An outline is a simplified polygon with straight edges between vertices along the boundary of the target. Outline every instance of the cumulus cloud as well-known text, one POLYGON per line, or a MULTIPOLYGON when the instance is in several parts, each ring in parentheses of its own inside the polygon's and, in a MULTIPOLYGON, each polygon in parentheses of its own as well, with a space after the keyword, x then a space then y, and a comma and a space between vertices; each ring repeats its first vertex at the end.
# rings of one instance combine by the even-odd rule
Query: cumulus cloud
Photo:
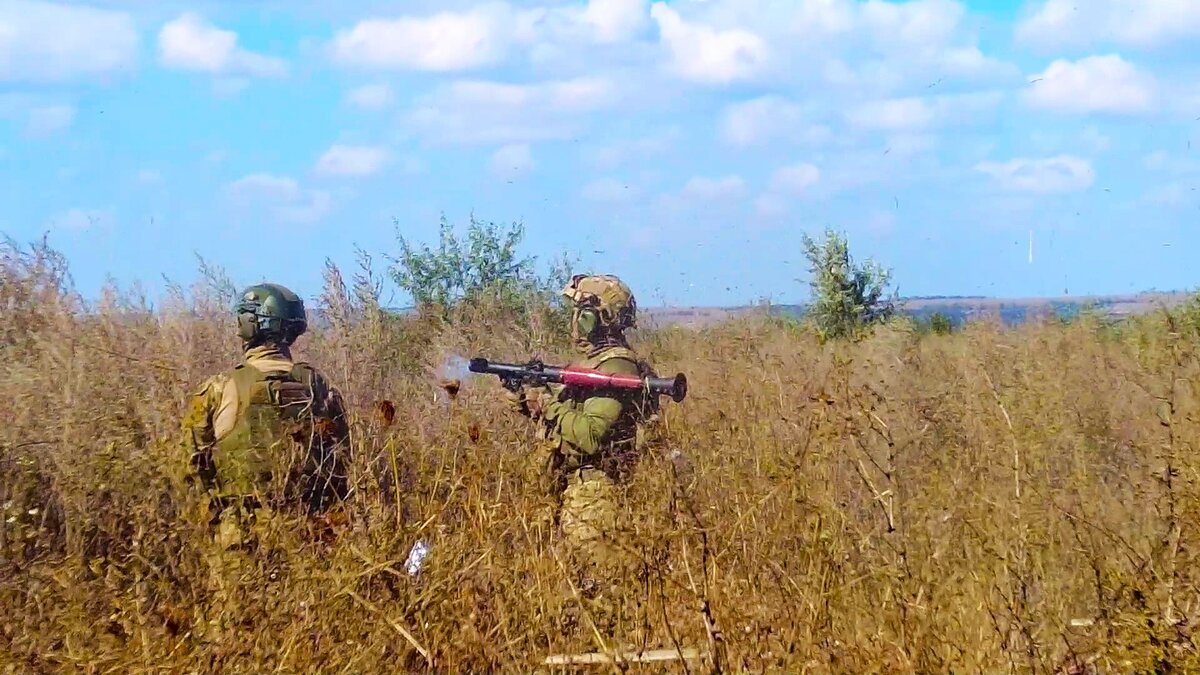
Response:
POLYGON ((982 162, 976 165, 975 169, 990 176, 1003 187, 1010 190, 1045 194, 1071 192, 1085 190, 1093 184, 1095 177, 1094 171, 1088 160, 1066 154, 1042 159, 1019 158, 1004 162, 982 162))
POLYGON ((0 4, 0 81, 46 82, 99 76, 130 68, 135 64, 139 38, 132 18, 126 13, 88 7, 72 6, 34 0, 7 0, 0 4))
POLYGON ((489 164, 490 171, 499 178, 511 179, 528 173, 535 165, 529 144, 508 144, 497 149, 491 157, 489 164))
POLYGON ((394 90, 387 84, 370 84, 351 89, 346 95, 346 101, 357 107, 368 110, 377 110, 390 106, 395 100, 394 90))
POLYGON ((664 43, 669 51, 673 70, 684 79, 703 84, 726 84, 751 77, 765 65, 769 53, 766 41, 755 33, 741 28, 720 29, 685 21, 677 11, 662 2, 656 2, 651 8, 651 16, 657 24, 664 43))
POLYGON ((333 60, 343 65, 367 68, 445 72, 472 69, 497 63, 505 57, 514 44, 529 44, 533 39, 535 22, 543 14, 539 11, 516 11, 506 3, 489 3, 464 12, 445 11, 426 16, 404 16, 396 18, 369 18, 336 33, 331 46, 333 60))
POLYGON ((613 43, 626 41, 638 34, 649 25, 648 0, 589 0, 579 15, 581 22, 591 28, 594 41, 601 43, 613 43))
POLYGON ((821 180, 821 172, 814 164, 804 162, 778 167, 769 178, 766 189, 757 198, 754 204, 756 213, 761 217, 768 219, 778 219, 787 213, 791 201, 804 195, 821 180))
POLYGON ((281 59, 267 56, 246 50, 238 46, 238 36, 235 32, 218 28, 199 15, 188 12, 167 23, 160 30, 158 36, 159 62, 166 67, 215 74, 225 74, 234 73, 257 76, 281 76, 287 72, 287 64, 281 59))
POLYGON ((747 147, 781 140, 808 143, 822 143, 832 139, 832 133, 828 126, 813 124, 807 121, 800 105, 776 95, 766 95, 761 97, 728 105, 722 113, 720 125, 720 137, 724 143, 738 147, 747 147))
POLYGON ((1056 48, 1104 43, 1140 48, 1155 47, 1200 36, 1200 4, 1190 0, 1089 0, 1085 3, 1074 0, 1045 0, 1037 10, 1018 24, 1016 34, 1019 41, 1047 48, 1056 48))
POLYGON ((619 100, 615 85, 607 79, 584 77, 575 79, 523 85, 486 81, 458 81, 439 88, 423 99, 407 116, 407 125, 413 132, 431 142, 444 143, 519 143, 568 138, 579 129, 583 115, 609 107, 619 100))
POLYGON ((717 178, 698 176, 692 178, 686 183, 681 192, 682 197, 707 201, 716 201, 732 199, 742 196, 745 191, 745 180, 738 175, 728 175, 717 178))
POLYGON ((913 97, 868 101, 853 107, 845 114, 851 124, 861 128, 895 132, 920 130, 948 124, 968 124, 993 111, 1003 99, 1003 95, 995 92, 980 92, 976 93, 926 97, 913 97))
POLYGON ((376 173, 383 167, 389 156, 388 151, 383 148, 371 146, 357 146, 334 144, 318 159, 315 170, 318 174, 336 176, 353 176, 358 177, 371 175, 376 173))
POLYGON ((305 191, 295 179, 266 173, 258 173, 248 175, 228 185, 225 190, 237 206, 252 209, 265 208, 270 214, 281 222, 301 224, 317 222, 330 212, 333 202, 329 193, 322 191, 305 191))
POLYGON ((1083 114, 1097 112, 1124 114, 1136 114, 1151 111, 1154 103, 1154 82, 1150 77, 1139 72, 1134 66, 1116 54, 1092 56, 1075 61, 1056 60, 1043 72, 1033 77, 1031 85, 1023 94, 1023 100, 1030 106, 1062 112, 1083 114))
MULTIPOLYGON (((770 0, 713 0, 675 5, 656 4, 653 9, 667 21, 660 29, 665 44, 683 50, 675 53, 676 61, 707 62, 696 53, 724 55, 725 59, 712 59, 716 64, 733 63, 734 67, 711 67, 712 72, 762 80, 814 83, 851 91, 868 90, 881 94, 935 81, 936 76, 959 81, 1012 80, 1021 74, 1013 65, 985 56, 976 45, 975 31, 962 3, 955 0, 911 0, 904 3, 850 0, 808 0, 793 2, 770 0), (706 32, 675 31, 678 44, 672 45, 664 29, 677 25, 706 32)), ((710 81, 716 76, 693 73, 703 81, 710 81)))
POLYGON ((295 200, 301 196, 301 188, 295 179, 264 173, 257 173, 248 175, 230 184, 227 189, 233 196, 253 198, 263 197, 288 201, 295 200))
POLYGON ((796 196, 802 194, 811 186, 818 182, 820 178, 820 170, 815 166, 808 163, 801 163, 792 165, 781 167, 774 172, 769 183, 769 189, 772 193, 783 196, 796 196))
POLYGON ((934 113, 931 105, 923 98, 905 98, 869 102, 861 104, 849 112, 847 116, 850 122, 860 127, 887 130, 901 130, 928 127, 934 120, 934 113))

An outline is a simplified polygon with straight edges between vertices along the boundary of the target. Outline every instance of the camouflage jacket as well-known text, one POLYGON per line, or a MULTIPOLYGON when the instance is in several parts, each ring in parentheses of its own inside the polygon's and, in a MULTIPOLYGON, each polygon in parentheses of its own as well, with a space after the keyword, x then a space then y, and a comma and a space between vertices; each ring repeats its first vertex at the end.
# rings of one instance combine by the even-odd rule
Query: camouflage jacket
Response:
POLYGON ((205 487, 217 498, 253 497, 264 503, 299 497, 314 510, 323 510, 331 496, 345 497, 345 456, 348 451, 348 427, 342 395, 309 365, 295 362, 286 350, 264 346, 248 349, 241 364, 206 380, 191 397, 181 424, 181 445, 190 469, 198 473, 205 487))
MULTIPOLYGON (((640 447, 643 427, 656 419, 657 400, 640 392, 621 393, 597 392, 579 388, 559 387, 552 390, 553 398, 542 406, 543 436, 562 457, 565 469, 570 470, 586 464, 609 470, 625 464, 640 447)), ((631 350, 624 347, 606 347, 593 352, 577 365, 612 373, 646 376, 654 371, 631 350)))

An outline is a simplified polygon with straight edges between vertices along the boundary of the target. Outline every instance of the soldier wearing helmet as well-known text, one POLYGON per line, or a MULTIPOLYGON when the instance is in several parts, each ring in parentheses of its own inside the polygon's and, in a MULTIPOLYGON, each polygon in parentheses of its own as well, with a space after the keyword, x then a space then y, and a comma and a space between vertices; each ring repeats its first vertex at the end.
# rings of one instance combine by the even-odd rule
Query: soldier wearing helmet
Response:
MULTIPOLYGON (((562 537, 582 569, 584 586, 598 593, 617 579, 622 561, 620 542, 616 541, 618 513, 618 485, 623 482, 636 459, 644 426, 657 412, 657 398, 636 392, 621 394, 560 387, 524 390, 509 394, 510 404, 520 413, 542 420, 541 437, 548 455, 547 466, 559 503, 557 516, 562 537)), ((573 339, 583 358, 577 365, 607 372, 646 376, 655 374, 627 343, 625 331, 636 326, 636 299, 626 283, 611 275, 575 275, 561 293, 572 309, 571 329, 573 339)))
POLYGON ((308 329, 304 303, 295 293, 277 284, 266 283, 247 287, 234 307, 238 334, 243 342, 243 362, 206 380, 190 399, 182 423, 182 443, 192 466, 209 494, 219 523, 217 534, 223 548, 235 548, 248 534, 255 516, 298 504, 310 513, 324 512, 332 502, 346 498, 347 486, 343 455, 348 449, 348 428, 341 396, 313 366, 292 360, 290 347, 308 329))

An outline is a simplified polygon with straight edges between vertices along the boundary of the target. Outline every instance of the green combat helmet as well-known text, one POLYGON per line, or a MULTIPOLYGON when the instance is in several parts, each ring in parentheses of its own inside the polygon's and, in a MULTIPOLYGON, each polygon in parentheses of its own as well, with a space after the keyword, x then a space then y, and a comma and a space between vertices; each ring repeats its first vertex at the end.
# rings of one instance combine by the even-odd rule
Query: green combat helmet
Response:
POLYGON ((242 294, 234 309, 237 318, 239 335, 245 343, 253 345, 271 342, 289 345, 307 330, 307 319, 304 304, 301 298, 285 287, 271 282, 248 287, 242 294))

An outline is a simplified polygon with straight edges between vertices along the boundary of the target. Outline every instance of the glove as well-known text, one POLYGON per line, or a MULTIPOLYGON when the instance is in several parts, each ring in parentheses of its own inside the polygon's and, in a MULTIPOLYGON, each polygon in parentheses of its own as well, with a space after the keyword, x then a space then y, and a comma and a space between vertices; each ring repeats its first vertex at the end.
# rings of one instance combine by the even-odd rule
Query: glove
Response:
POLYGON ((508 407, 515 413, 525 416, 529 416, 531 412, 527 402, 527 393, 524 387, 520 387, 517 391, 505 390, 505 397, 508 407))
POLYGON ((532 416, 536 418, 545 416, 546 409, 557 400, 557 395, 547 389, 545 389, 535 392, 531 392, 527 395, 526 402, 528 408, 532 416))

